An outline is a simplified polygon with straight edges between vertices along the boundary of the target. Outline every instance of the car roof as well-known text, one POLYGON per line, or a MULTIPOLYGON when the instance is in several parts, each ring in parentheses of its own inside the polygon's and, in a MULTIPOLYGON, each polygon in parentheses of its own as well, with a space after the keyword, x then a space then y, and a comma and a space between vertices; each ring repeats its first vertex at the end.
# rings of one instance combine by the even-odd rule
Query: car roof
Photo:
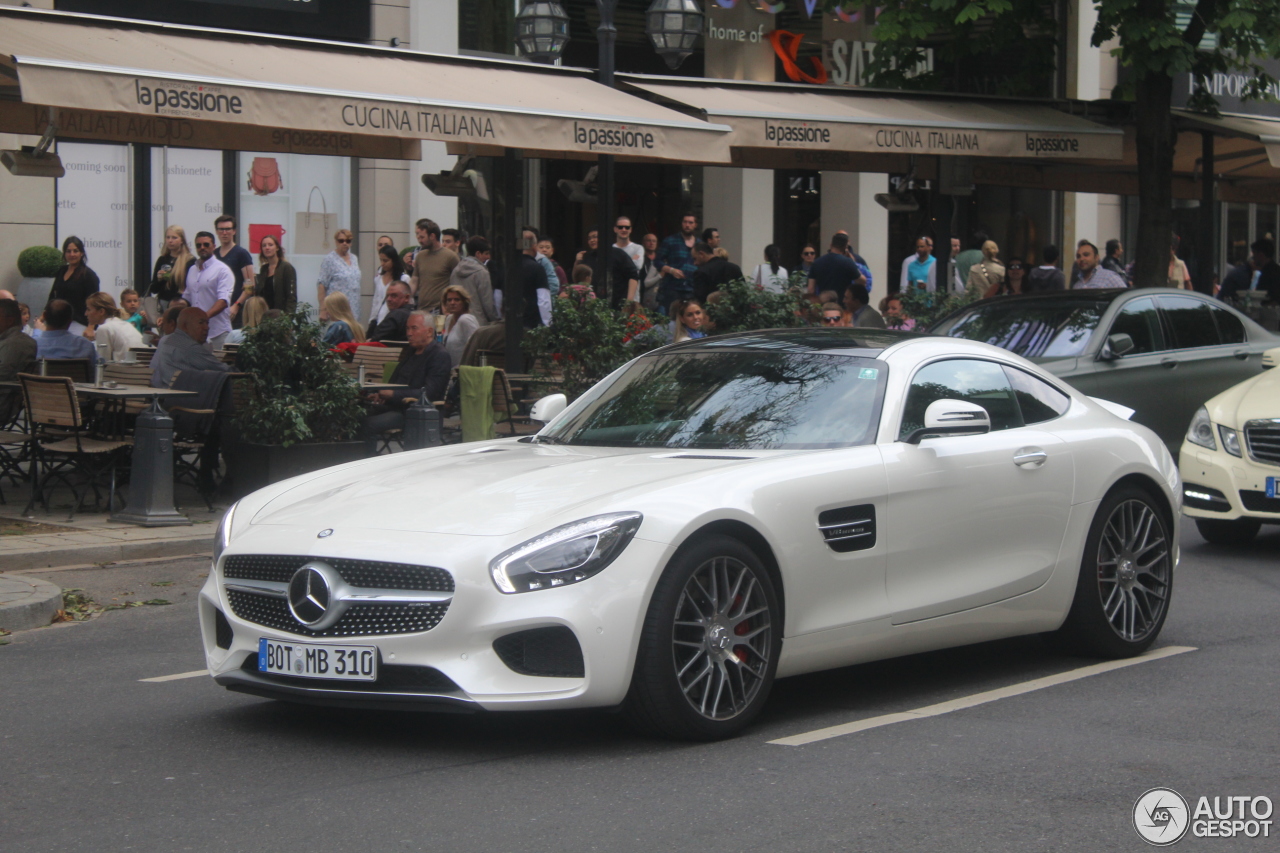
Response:
POLYGON ((717 335, 679 343, 662 349, 662 354, 731 349, 740 350, 767 350, 793 352, 819 352, 830 354, 875 358, 886 349, 903 341, 925 336, 910 332, 876 329, 848 328, 798 328, 794 329, 773 329, 717 335))

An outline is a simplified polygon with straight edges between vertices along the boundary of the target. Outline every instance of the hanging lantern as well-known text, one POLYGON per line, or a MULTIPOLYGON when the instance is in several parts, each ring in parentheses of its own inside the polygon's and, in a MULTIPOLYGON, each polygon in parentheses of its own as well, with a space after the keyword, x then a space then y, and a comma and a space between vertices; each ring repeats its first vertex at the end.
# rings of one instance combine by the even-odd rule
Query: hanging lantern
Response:
POLYGON ((553 0, 532 0, 523 6, 516 17, 516 41, 523 54, 537 62, 550 63, 561 56, 563 49, 569 38, 569 17, 560 3, 553 0))
POLYGON ((697 40, 703 29, 705 17, 695 0, 654 0, 646 12, 646 31, 656 50, 665 60, 669 68, 675 70, 692 53, 697 40))

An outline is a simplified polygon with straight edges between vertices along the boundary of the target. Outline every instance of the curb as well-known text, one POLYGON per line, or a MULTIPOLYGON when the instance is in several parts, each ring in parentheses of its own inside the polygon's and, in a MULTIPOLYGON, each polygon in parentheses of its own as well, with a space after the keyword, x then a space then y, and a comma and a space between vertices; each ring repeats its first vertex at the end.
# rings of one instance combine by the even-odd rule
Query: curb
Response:
POLYGON ((112 562, 122 562, 147 558, 187 556, 192 554, 211 552, 211 535, 205 534, 198 537, 171 538, 134 542, 126 541, 97 543, 88 545, 72 546, 22 552, 10 552, 3 555, 5 572, 11 572, 112 562))
POLYGON ((54 614, 63 606, 62 590, 59 586, 40 579, 8 576, 4 578, 5 598, 16 596, 14 600, 0 604, 0 629, 7 631, 20 631, 50 625, 54 614))

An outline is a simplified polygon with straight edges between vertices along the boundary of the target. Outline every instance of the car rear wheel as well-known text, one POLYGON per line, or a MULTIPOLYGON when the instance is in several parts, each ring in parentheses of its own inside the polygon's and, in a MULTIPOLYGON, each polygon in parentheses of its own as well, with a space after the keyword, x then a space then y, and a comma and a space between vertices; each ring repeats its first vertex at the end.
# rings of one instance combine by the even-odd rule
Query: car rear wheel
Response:
POLYGON ((626 709, 631 720, 646 730, 684 739, 713 740, 736 735, 757 716, 768 698, 781 648, 780 609, 772 581, 759 558, 739 540, 723 535, 710 535, 678 553, 659 580, 645 620, 626 709))
POLYGON ((1164 511, 1149 494, 1137 488, 1122 488, 1109 495, 1100 505, 1089 532, 1073 605, 1057 637, 1075 650, 1110 658, 1129 657, 1145 651, 1156 639, 1167 615, 1173 582, 1172 544, 1164 511))
POLYGON ((1212 544, 1230 546, 1247 544, 1255 538, 1261 528, 1261 523, 1258 519, 1244 518, 1231 520, 1195 518, 1197 528, 1202 537, 1212 544))

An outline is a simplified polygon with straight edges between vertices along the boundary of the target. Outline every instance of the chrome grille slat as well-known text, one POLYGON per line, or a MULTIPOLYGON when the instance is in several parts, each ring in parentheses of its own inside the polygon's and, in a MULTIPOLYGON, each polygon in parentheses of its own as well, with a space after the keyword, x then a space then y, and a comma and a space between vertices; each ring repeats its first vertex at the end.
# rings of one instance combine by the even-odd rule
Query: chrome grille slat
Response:
POLYGON ((288 604, 284 599, 260 595, 229 588, 227 593, 233 614, 246 621, 294 634, 313 638, 391 635, 424 632, 436 627, 448 610, 449 602, 410 604, 352 604, 333 627, 320 631, 314 631, 298 623, 290 612, 288 604))
POLYGON ((1274 465, 1280 465, 1280 418, 1270 420, 1254 420, 1246 423, 1243 430, 1247 449, 1250 457, 1255 461, 1265 464, 1274 465))
POLYGON ((454 582, 451 574, 444 569, 428 566, 317 556, 281 555, 248 555, 240 554, 227 556, 223 564, 223 576, 229 580, 263 581, 287 584, 297 570, 312 560, 325 562, 337 570, 345 582, 354 587, 376 589, 454 592, 454 582))

